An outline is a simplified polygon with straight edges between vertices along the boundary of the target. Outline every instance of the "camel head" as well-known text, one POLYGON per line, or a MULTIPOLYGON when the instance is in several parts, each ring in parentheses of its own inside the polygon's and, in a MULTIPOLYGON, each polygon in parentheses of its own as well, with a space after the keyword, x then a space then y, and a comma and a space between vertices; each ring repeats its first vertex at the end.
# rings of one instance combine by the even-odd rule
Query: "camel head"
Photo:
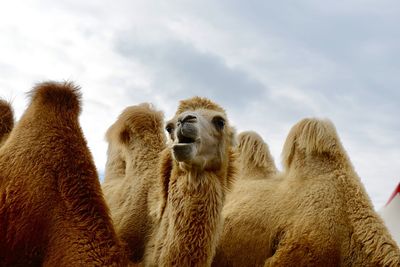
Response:
POLYGON ((166 129, 171 139, 172 156, 184 169, 188 167, 203 170, 218 170, 225 164, 229 156, 228 154, 233 141, 234 130, 229 124, 225 111, 219 106, 207 99, 198 97, 196 97, 182 101, 175 116, 166 125, 166 129))

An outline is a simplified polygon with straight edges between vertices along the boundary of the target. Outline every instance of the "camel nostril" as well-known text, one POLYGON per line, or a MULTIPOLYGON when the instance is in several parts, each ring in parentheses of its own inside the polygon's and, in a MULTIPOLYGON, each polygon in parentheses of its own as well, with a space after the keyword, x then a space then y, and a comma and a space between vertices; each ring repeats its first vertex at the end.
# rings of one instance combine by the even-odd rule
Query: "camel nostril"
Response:
POLYGON ((187 123, 193 123, 197 122, 197 117, 193 115, 187 115, 181 119, 180 120, 180 121, 182 124, 187 123))

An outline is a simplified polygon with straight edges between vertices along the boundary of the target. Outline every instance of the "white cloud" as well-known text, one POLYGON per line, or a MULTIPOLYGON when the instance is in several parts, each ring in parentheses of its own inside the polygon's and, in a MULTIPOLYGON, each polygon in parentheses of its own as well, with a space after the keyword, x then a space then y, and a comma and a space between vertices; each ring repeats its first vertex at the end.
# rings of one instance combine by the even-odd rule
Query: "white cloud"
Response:
POLYGON ((400 34, 397 26, 400 20, 395 11, 400 5, 397 1, 351 1, 326 3, 312 0, 292 3, 256 1, 167 1, 38 1, 6 1, 0 10, 0 89, 0 96, 12 100, 19 116, 26 105, 25 93, 36 82, 49 79, 71 79, 82 85, 84 105, 81 122, 99 170, 103 170, 106 158, 106 145, 103 139, 104 132, 124 107, 141 102, 152 102, 165 111, 167 118, 172 115, 178 100, 196 94, 211 97, 225 107, 239 130, 253 129, 261 133, 269 144, 277 162, 286 135, 292 125, 301 118, 308 116, 328 117, 334 122, 346 148, 376 207, 382 206, 399 179, 400 167, 400 125, 399 121, 400 79, 397 74, 400 60, 400 34))

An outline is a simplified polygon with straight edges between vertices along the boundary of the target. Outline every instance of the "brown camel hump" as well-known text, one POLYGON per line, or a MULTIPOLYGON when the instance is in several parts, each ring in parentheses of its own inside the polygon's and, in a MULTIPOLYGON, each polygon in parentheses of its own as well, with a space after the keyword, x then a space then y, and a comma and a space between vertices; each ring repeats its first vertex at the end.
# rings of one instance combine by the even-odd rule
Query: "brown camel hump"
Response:
POLYGON ((127 266, 124 249, 116 235, 103 198, 95 165, 80 126, 78 118, 80 111, 80 95, 79 88, 68 82, 46 82, 36 86, 30 93, 31 102, 15 127, 5 145, 1 148, 0 163, 0 266, 127 266))
POLYGON ((323 120, 314 118, 306 118, 294 125, 290 131, 283 148, 282 155, 283 165, 287 168, 290 164, 296 150, 301 151, 307 155, 314 154, 322 154, 324 153, 334 155, 345 153, 335 128, 333 124, 330 120, 326 119, 323 120))
POLYGON ((137 137, 140 139, 145 138, 150 136, 158 135, 163 132, 163 125, 164 117, 163 112, 155 109, 151 104, 147 103, 143 103, 138 105, 129 107, 124 110, 120 115, 117 120, 108 130, 106 134, 106 139, 109 143, 113 140, 118 140, 123 144, 128 143, 132 137, 137 137))
POLYGON ((11 105, 7 101, 0 99, 0 140, 6 134, 10 133, 14 125, 14 120, 13 111, 11 105))
POLYGON ((180 104, 175 115, 181 114, 182 112, 191 110, 202 109, 212 110, 224 113, 225 115, 225 110, 217 104, 206 98, 196 96, 194 97, 180 101, 180 104))
POLYGON ((81 109, 80 105, 81 99, 80 87, 75 85, 71 82, 59 82, 50 81, 37 84, 28 94, 31 98, 31 103, 39 108, 51 108, 53 111, 63 113, 63 114, 68 113, 72 115, 79 116, 81 109))

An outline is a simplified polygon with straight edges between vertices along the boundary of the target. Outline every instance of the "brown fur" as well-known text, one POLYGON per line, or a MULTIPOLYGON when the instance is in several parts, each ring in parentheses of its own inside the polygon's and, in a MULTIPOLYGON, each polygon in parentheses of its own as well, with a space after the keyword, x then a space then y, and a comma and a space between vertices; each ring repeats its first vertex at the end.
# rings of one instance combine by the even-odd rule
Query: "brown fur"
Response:
POLYGON ((225 110, 221 107, 215 103, 210 100, 209 99, 196 96, 192 98, 180 101, 180 104, 176 112, 176 116, 183 113, 185 111, 192 111, 200 109, 208 110, 213 111, 217 111, 225 114, 225 110))
POLYGON ((151 213, 153 208, 160 189, 157 185, 158 177, 157 169, 160 152, 164 149, 166 140, 163 128, 163 114, 147 104, 128 107, 121 114, 118 119, 108 130, 106 137, 109 143, 108 154, 108 160, 106 166, 105 180, 102 186, 107 201, 110 207, 117 234, 131 247, 130 257, 132 261, 139 262, 143 259, 144 248, 154 220, 151 213))
POLYGON ((390 235, 381 219, 374 210, 362 184, 351 164, 331 122, 314 119, 305 119, 294 126, 290 132, 284 146, 283 152, 284 174, 277 174, 277 179, 250 181, 234 190, 233 196, 224 208, 225 226, 234 229, 229 236, 223 236, 215 262, 219 266, 262 266, 265 259, 265 266, 399 266, 400 258, 399 248, 390 235))
MULTIPOLYGON (((162 154, 160 170, 161 174, 160 186, 163 190, 162 198, 161 219, 158 227, 153 234, 145 264, 160 266, 210 266, 223 224, 221 213, 227 191, 229 190, 236 174, 235 157, 231 146, 232 142, 232 129, 227 123, 220 138, 222 151, 220 151, 222 157, 220 165, 204 165, 211 167, 199 168, 177 162, 171 154, 171 148, 167 148, 162 154)), ((192 111, 205 110, 209 116, 215 111, 226 116, 222 108, 207 99, 195 97, 181 102, 176 117, 188 110, 192 111)))
POLYGON ((264 179, 271 176, 276 174, 278 171, 269 150, 268 145, 264 141, 260 135, 255 132, 251 131, 246 131, 248 132, 243 132, 238 135, 238 146, 237 144, 238 155, 239 175, 240 179, 249 179, 253 180, 260 179, 264 179))
POLYGON ((80 110, 80 96, 79 89, 71 83, 46 82, 38 85, 31 91, 31 103, 14 129, 4 146, 0 150, 0 266, 127 266, 126 258, 114 231, 101 191, 96 170, 78 121, 80 110))
POLYGON ((0 147, 4 144, 14 126, 14 120, 13 111, 11 105, 7 102, 1 99, 0 100, 0 147))

